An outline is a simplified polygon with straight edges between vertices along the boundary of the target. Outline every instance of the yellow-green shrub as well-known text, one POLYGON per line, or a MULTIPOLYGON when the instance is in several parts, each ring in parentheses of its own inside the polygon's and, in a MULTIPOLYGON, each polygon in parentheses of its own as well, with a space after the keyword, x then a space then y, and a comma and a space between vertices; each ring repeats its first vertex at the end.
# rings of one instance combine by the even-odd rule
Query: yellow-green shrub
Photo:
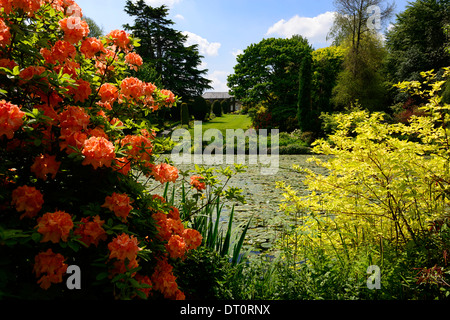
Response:
MULTIPOLYGON (((422 72, 423 82, 403 82, 396 86, 412 94, 421 96, 427 100, 420 108, 426 115, 419 117, 413 117, 408 124, 385 122, 382 113, 372 113, 362 110, 354 111, 348 114, 338 114, 328 115, 337 126, 335 131, 329 136, 314 143, 314 152, 331 156, 326 160, 313 156, 310 160, 327 169, 327 174, 321 174, 294 166, 299 171, 305 174, 304 182, 308 188, 308 195, 302 196, 285 183, 279 183, 279 187, 284 188, 285 201, 281 207, 285 212, 298 214, 300 222, 295 231, 286 241, 297 248, 295 254, 301 259, 306 257, 302 253, 302 248, 314 246, 329 253, 352 259, 364 248, 376 245, 381 256, 380 244, 386 241, 398 248, 406 244, 415 244, 426 235, 433 223, 446 218, 450 212, 450 174, 449 170, 450 146, 450 105, 442 103, 438 94, 444 81, 437 81, 434 72, 422 72)), ((444 78, 450 76, 450 68, 446 68, 444 78)))

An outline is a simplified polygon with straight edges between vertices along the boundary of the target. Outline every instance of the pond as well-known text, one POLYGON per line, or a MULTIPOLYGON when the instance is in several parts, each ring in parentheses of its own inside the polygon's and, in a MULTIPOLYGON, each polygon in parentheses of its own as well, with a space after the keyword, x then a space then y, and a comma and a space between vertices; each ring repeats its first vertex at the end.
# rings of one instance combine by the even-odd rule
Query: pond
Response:
MULTIPOLYGON (((281 234, 283 228, 291 223, 292 219, 283 212, 279 210, 279 206, 283 198, 282 194, 283 190, 276 188, 276 181, 283 181, 290 185, 301 194, 306 194, 307 191, 302 181, 304 176, 291 168, 293 164, 300 165, 301 167, 308 168, 316 172, 324 173, 325 169, 319 167, 313 162, 306 161, 313 155, 279 155, 279 166, 277 174, 265 175, 261 174, 261 165, 250 165, 246 158, 245 166, 248 165, 246 172, 235 175, 229 182, 227 186, 231 186, 241 188, 246 200, 246 204, 235 203, 235 211, 233 225, 235 227, 246 225, 249 220, 253 215, 246 237, 245 246, 257 251, 270 251, 275 241, 281 234)), ((221 216, 224 230, 228 222, 228 219, 233 203, 226 203, 221 216)), ((195 169, 193 164, 176 165, 181 170, 195 169)), ((149 185, 150 189, 160 184, 153 181, 149 185)), ((223 167, 230 166, 224 162, 222 165, 215 165, 215 167, 223 167)), ((175 185, 176 190, 182 185, 179 181, 175 185)), ((317 156, 315 157, 324 158, 326 156, 317 156)), ((175 194, 181 194, 181 192, 176 191, 175 194)), ((219 177, 224 181, 223 177, 219 177)))

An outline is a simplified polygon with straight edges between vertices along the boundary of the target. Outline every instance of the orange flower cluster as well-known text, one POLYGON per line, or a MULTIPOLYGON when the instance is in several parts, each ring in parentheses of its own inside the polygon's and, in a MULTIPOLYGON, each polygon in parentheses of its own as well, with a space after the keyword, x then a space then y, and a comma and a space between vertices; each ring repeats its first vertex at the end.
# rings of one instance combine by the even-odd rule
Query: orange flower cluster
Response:
POLYGON ((37 214, 41 209, 44 202, 42 193, 34 187, 30 187, 25 185, 17 188, 12 192, 12 200, 11 204, 16 206, 16 210, 19 212, 25 211, 25 213, 20 216, 20 219, 27 217, 32 218, 37 215, 37 214))
MULTIPOLYGON (((10 69, 17 67, 21 74, 9 77, 8 81, 0 85, 7 93, 18 100, 31 102, 22 107, 0 100, 0 140, 6 147, 7 163, 20 160, 17 173, 3 172, 0 183, 5 189, 3 196, 11 193, 11 200, 0 202, 1 209, 32 219, 23 221, 25 228, 31 226, 41 237, 41 245, 55 249, 60 243, 67 253, 73 251, 74 259, 85 254, 83 246, 78 252, 71 241, 80 241, 88 247, 108 247, 112 275, 139 267, 140 235, 123 234, 109 237, 109 227, 101 217, 109 210, 124 223, 130 224, 129 229, 138 232, 130 215, 131 211, 147 202, 145 196, 133 195, 133 200, 125 193, 113 193, 101 202, 89 199, 79 199, 74 202, 104 213, 92 214, 77 206, 70 214, 58 208, 61 202, 51 203, 58 195, 55 183, 66 189, 71 181, 65 177, 76 175, 80 165, 93 167, 100 178, 106 177, 113 185, 132 189, 137 178, 133 175, 127 179, 111 171, 128 175, 131 169, 140 169, 147 175, 149 171, 160 183, 175 182, 179 174, 177 168, 167 164, 153 165, 153 158, 155 133, 144 129, 126 136, 124 122, 134 110, 144 108, 155 111, 160 107, 173 105, 177 99, 171 91, 158 89, 154 84, 145 82, 133 77, 123 78, 124 64, 134 70, 143 64, 142 57, 133 52, 133 39, 126 31, 114 30, 102 39, 88 38, 89 27, 86 21, 81 20, 81 10, 74 0, 0 0, 0 67, 10 69), (26 27, 36 32, 34 38, 27 42, 21 37, 13 37, 13 30, 22 27, 13 25, 26 18, 26 27), (22 60, 30 44, 36 45, 36 54, 22 60), (38 33, 43 25, 56 32, 57 36, 38 33), (40 187, 24 185, 17 188, 14 183, 28 180, 40 187), (25 116, 35 108, 41 113, 37 116, 25 116), (24 155, 22 161, 15 153, 24 155), (24 163, 29 170, 22 171, 24 163), (45 17, 59 17, 55 20, 45 17), (19 131, 22 126, 28 130, 19 131), (64 172, 59 168, 64 164, 64 172)), ((138 282, 152 287, 139 289, 148 297, 152 290, 158 290, 169 299, 184 299, 184 295, 178 288, 169 258, 184 259, 187 251, 197 248, 203 240, 199 232, 184 227, 179 211, 164 201, 155 202, 144 213, 154 212, 170 207, 168 214, 161 212, 153 215, 159 231, 158 239, 146 238, 151 261, 161 256, 152 277, 135 273, 131 275, 138 282)), ((63 255, 44 249, 35 258, 33 270, 41 287, 47 290, 52 284, 61 282, 67 266, 63 255)), ((128 294, 132 288, 125 288, 121 294, 128 294)), ((0 74, 6 79, 7 72, 3 70, 0 74)), ((143 270, 155 266, 150 262, 143 270)), ((143 117, 139 111, 136 121, 143 117)), ((81 175, 90 174, 82 169, 81 175)), ((67 197, 78 196, 70 193, 67 197)))
POLYGON ((13 69, 18 64, 14 61, 9 59, 2 58, 4 59, 0 59, 0 67, 11 69, 13 69))
POLYGON ((23 118, 25 113, 20 110, 19 107, 4 100, 0 100, 0 139, 4 134, 8 139, 12 139, 14 135, 14 132, 18 130, 22 126, 23 122, 23 118))
POLYGON ((68 106, 60 115, 59 119, 60 121, 60 125, 63 130, 77 131, 86 130, 88 125, 90 121, 90 117, 82 107, 74 106, 68 106))
POLYGON ((61 254, 57 254, 53 253, 52 249, 49 249, 45 252, 41 252, 35 257, 35 261, 33 271, 37 277, 42 277, 37 281, 41 288, 46 290, 50 287, 52 283, 58 283, 62 282, 62 275, 66 273, 68 265, 64 263, 65 259, 61 254))
POLYGON ((71 58, 71 59, 75 58, 77 52, 75 47, 70 43, 66 41, 60 40, 55 43, 55 45, 49 50, 43 47, 40 51, 46 62, 52 64, 56 64, 56 62, 63 64, 67 59, 71 58))
POLYGON ((167 242, 165 246, 170 257, 175 258, 184 258, 185 254, 188 250, 196 249, 202 243, 202 237, 200 233, 193 229, 185 229, 183 224, 180 218, 178 209, 174 207, 171 207, 171 211, 167 215, 162 212, 154 213, 152 216, 155 220, 158 226, 158 233, 161 239, 167 242))
POLYGON ((0 47, 3 47, 9 44, 11 36, 9 28, 5 23, 3 19, 0 18, 0 47))
POLYGON ((90 59, 94 57, 97 53, 101 52, 105 52, 105 49, 102 42, 99 39, 91 37, 90 38, 86 38, 82 43, 80 49, 81 53, 88 59, 90 59))
POLYGON ((69 94, 73 95, 73 98, 75 102, 83 102, 88 99, 92 92, 92 90, 89 82, 86 81, 81 79, 77 79, 75 85, 76 83, 76 87, 70 87, 69 90, 69 94))
POLYGON ((147 299, 148 298, 151 292, 152 288, 152 283, 149 277, 138 274, 136 274, 135 279, 140 284, 146 284, 151 287, 147 288, 142 288, 138 290, 141 291, 146 295, 147 299))
POLYGON ((127 135, 118 143, 123 147, 127 147, 126 152, 129 158, 139 161, 150 161, 153 146, 150 138, 143 135, 127 135))
POLYGON ((41 242, 46 242, 50 241, 54 243, 59 243, 60 240, 67 241, 69 235, 74 225, 72 220, 71 215, 63 211, 58 211, 51 213, 46 213, 36 221, 39 223, 37 224, 38 232, 44 235, 44 236, 41 242))
POLYGON ((193 250, 197 248, 201 245, 202 241, 202 237, 200 233, 197 230, 193 229, 185 229, 183 232, 182 236, 186 244, 187 250, 193 250))
POLYGON ((106 208, 115 213, 116 216, 122 219, 123 222, 126 222, 127 218, 129 214, 133 208, 130 203, 134 202, 129 198, 127 194, 119 194, 114 192, 111 196, 107 196, 105 199, 105 203, 101 206, 106 208))
POLYGON ((102 166, 111 167, 111 162, 116 158, 114 145, 110 141, 103 137, 97 137, 93 136, 85 141, 82 153, 85 157, 85 158, 82 164, 87 165, 91 164, 95 169, 102 166))
POLYGON ((195 175, 191 177, 190 185, 191 184, 193 188, 197 189, 199 191, 205 190, 206 189, 206 185, 204 181, 203 183, 204 177, 196 175, 195 175))
POLYGON ((82 131, 86 130, 90 122, 90 117, 85 111, 82 107, 72 106, 68 106, 59 116, 60 125, 61 129, 60 141, 60 149, 62 150, 66 149, 67 154, 73 153, 74 151, 71 147, 82 149, 84 143, 87 138, 87 134, 82 131))
POLYGON ((144 93, 144 83, 140 80, 134 77, 127 77, 122 81, 121 86, 121 94, 127 98, 130 99, 139 99, 144 93))
POLYGON ((36 157, 32 166, 31 167, 31 172, 35 173, 36 177, 41 179, 45 181, 47 180, 47 175, 50 174, 53 179, 54 179, 59 169, 61 162, 56 161, 56 156, 52 156, 47 154, 41 154, 40 156, 36 157))
POLYGON ((131 161, 124 157, 120 157, 122 158, 116 158, 115 160, 115 164, 113 167, 116 171, 121 173, 126 176, 129 172, 131 169, 131 161))
POLYGON ((156 111, 159 107, 155 104, 155 100, 153 96, 156 90, 156 86, 151 83, 144 82, 134 77, 129 77, 122 80, 120 87, 120 100, 133 100, 142 105, 156 111))
POLYGON ((169 299, 180 300, 185 300, 185 295, 180 291, 176 282, 176 278, 173 274, 173 267, 168 263, 167 258, 162 258, 164 259, 158 260, 157 265, 154 272, 151 277, 152 284, 154 289, 159 291, 163 294, 165 298, 169 299))
POLYGON ((178 177, 178 170, 177 168, 166 163, 163 163, 156 166, 153 166, 152 171, 152 175, 154 176, 155 180, 160 182, 163 184, 167 182, 175 182, 178 177))
POLYGON ((67 17, 59 21, 59 24, 65 35, 63 39, 73 44, 77 44, 79 42, 89 34, 89 26, 86 21, 81 19, 81 17, 71 16, 72 17, 67 17))
POLYGON ((106 37, 110 39, 110 43, 113 45, 117 46, 126 52, 130 50, 130 44, 131 40, 129 38, 129 34, 122 30, 112 30, 106 37))
POLYGON ((74 235, 78 235, 81 237, 80 240, 81 241, 88 246, 93 244, 98 247, 99 241, 103 240, 103 241, 107 239, 107 235, 105 231, 101 226, 106 222, 102 220, 98 215, 93 217, 83 218, 81 219, 81 223, 78 227, 74 232, 74 235))
POLYGON ((105 83, 100 87, 99 94, 101 98, 101 102, 105 103, 106 102, 110 104, 111 105, 117 100, 119 96, 118 89, 113 85, 109 83, 105 83))
POLYGON ((161 93, 164 98, 164 100, 169 107, 171 107, 175 102, 175 95, 169 90, 164 89, 160 91, 162 92, 161 93))
POLYGON ((128 54, 125 57, 125 61, 129 64, 130 68, 131 69, 137 71, 138 69, 137 67, 141 66, 143 64, 143 60, 141 56, 138 54, 133 52, 128 54))
POLYGON ((0 8, 3 8, 4 12, 4 13, 9 14, 11 13, 12 9, 12 5, 10 1, 11 0, 0 0, 0 8))
POLYGON ((130 261, 137 259, 137 253, 141 250, 138 245, 138 239, 125 233, 123 233, 116 237, 108 244, 108 248, 110 251, 109 259, 115 258, 122 261, 126 259, 130 261))
POLYGON ((29 66, 21 71, 19 77, 23 80, 21 83, 22 85, 24 80, 25 81, 29 81, 35 77, 36 76, 40 76, 44 71, 45 73, 45 68, 41 66, 29 66))
POLYGON ((127 268, 132 269, 138 267, 137 254, 141 249, 138 245, 138 240, 135 236, 130 236, 127 234, 123 233, 116 237, 108 244, 108 248, 110 251, 109 259, 115 258, 118 260, 114 262, 114 269, 112 270, 112 274, 122 273, 126 272, 127 268))

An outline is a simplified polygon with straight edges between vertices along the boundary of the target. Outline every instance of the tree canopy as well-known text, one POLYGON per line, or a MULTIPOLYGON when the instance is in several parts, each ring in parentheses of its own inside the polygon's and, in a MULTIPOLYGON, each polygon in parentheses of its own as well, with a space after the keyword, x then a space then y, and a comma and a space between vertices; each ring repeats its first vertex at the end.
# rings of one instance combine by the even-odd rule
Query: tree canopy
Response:
POLYGON ((127 0, 125 8, 125 12, 134 18, 134 25, 125 24, 124 28, 129 31, 136 37, 140 39, 140 46, 136 50, 139 55, 143 58, 144 66, 140 72, 139 77, 146 81, 153 81, 171 90, 177 95, 183 98, 187 98, 200 95, 207 89, 211 89, 210 83, 212 82, 204 77, 208 70, 198 70, 203 57, 199 54, 198 45, 185 46, 187 37, 180 32, 170 27, 175 23, 167 18, 169 9, 165 6, 156 7, 152 7, 146 4, 144 0, 133 1, 127 0))
POLYGON ((450 65, 450 53, 446 50, 449 40, 444 28, 450 24, 450 0, 417 0, 407 6, 406 10, 397 15, 395 23, 386 36, 386 45, 391 54, 388 63, 391 77, 394 82, 409 80, 420 80, 420 72, 433 69, 438 70, 443 67, 450 65))
POLYGON ((291 115, 295 118, 297 112, 299 73, 299 69, 305 55, 313 50, 306 39, 297 35, 288 39, 274 38, 264 39, 256 44, 252 44, 246 48, 242 54, 238 56, 237 63, 234 68, 234 73, 228 77, 228 87, 231 88, 231 93, 245 105, 252 107, 263 104, 267 107, 272 114, 275 124, 283 128, 284 121, 287 116, 291 115))

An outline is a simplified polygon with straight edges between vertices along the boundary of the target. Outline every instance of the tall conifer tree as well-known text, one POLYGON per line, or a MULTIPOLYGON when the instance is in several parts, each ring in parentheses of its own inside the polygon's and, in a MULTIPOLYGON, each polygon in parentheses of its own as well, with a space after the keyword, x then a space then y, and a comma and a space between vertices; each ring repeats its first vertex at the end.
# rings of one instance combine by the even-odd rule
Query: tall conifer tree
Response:
POLYGON ((125 8, 125 12, 134 18, 134 25, 125 24, 124 28, 129 31, 136 37, 140 39, 141 46, 135 49, 144 60, 144 67, 139 75, 142 80, 155 82, 164 87, 171 90, 177 95, 187 100, 188 98, 200 95, 207 89, 211 88, 210 81, 204 77, 208 70, 198 70, 203 56, 199 55, 198 45, 185 46, 187 37, 180 32, 172 28, 174 22, 167 18, 169 10, 166 6, 152 7, 146 4, 144 0, 133 1, 127 0, 125 8))

